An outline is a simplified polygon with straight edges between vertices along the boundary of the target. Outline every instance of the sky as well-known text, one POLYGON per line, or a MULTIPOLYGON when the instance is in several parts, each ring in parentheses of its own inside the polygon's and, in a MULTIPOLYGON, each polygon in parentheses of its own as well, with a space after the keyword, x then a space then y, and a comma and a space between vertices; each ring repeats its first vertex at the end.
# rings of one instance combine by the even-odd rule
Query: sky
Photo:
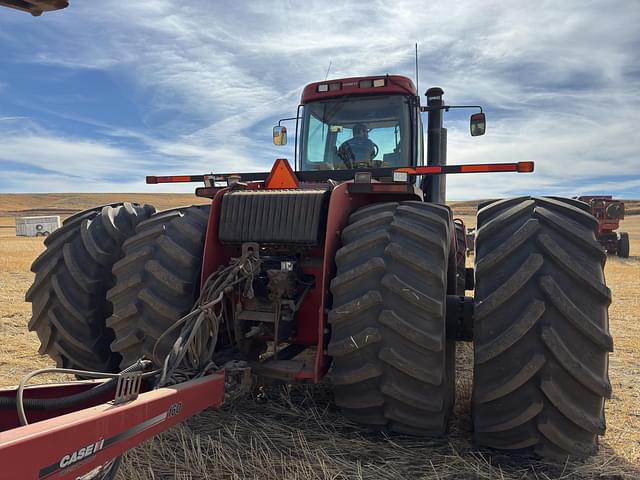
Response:
POLYGON ((144 185, 144 175, 196 174, 233 171, 267 171, 277 157, 293 158, 293 146, 277 147, 272 144, 272 128, 280 118, 295 116, 304 84, 324 79, 330 64, 329 78, 384 74, 403 74, 415 80, 415 46, 418 42, 419 91, 439 85, 448 104, 481 104, 487 116, 486 136, 469 137, 468 112, 454 111, 444 114, 448 135, 448 164, 536 161, 535 174, 478 174, 448 176, 448 199, 491 198, 531 194, 571 196, 604 193, 623 198, 640 198, 640 1, 366 1, 270 1, 70 0, 70 8, 37 16, 0 8, 0 193, 41 192, 122 192, 193 191, 196 185, 144 185))

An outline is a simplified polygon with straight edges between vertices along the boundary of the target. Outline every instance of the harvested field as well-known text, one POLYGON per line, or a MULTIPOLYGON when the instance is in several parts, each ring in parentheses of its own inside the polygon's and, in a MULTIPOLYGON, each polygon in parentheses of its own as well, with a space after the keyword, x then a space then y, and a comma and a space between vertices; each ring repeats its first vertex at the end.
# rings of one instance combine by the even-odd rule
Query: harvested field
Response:
MULTIPOLYGON (((545 464, 530 458, 513 457, 475 448, 472 443, 469 404, 471 380, 471 347, 467 344, 460 345, 458 357, 458 396, 449 437, 438 442, 399 436, 390 437, 365 432, 345 420, 334 407, 328 385, 317 385, 270 388, 259 398, 247 398, 217 410, 208 411, 161 435, 127 454, 118 478, 134 480, 151 479, 291 479, 412 478, 599 479, 640 478, 640 312, 640 298, 637 285, 640 278, 640 214, 640 202, 628 202, 628 214, 621 227, 631 235, 631 255, 629 259, 609 258, 605 273, 614 297, 610 310, 611 329, 616 349, 610 357, 610 376, 614 391, 612 400, 607 403, 607 435, 601 439, 600 454, 584 462, 573 462, 557 466, 545 464)), ((37 355, 39 341, 25 329, 30 316, 30 305, 24 302, 24 294, 34 278, 29 269, 32 260, 43 250, 42 238, 15 238, 13 216, 55 211, 63 216, 90 206, 124 200, 153 203, 160 209, 203 201, 190 195, 99 194, 50 195, 0 195, 0 385, 14 385, 27 371, 51 365, 50 359, 37 355)), ((463 202, 454 205, 455 213, 474 226, 475 202, 463 202)))

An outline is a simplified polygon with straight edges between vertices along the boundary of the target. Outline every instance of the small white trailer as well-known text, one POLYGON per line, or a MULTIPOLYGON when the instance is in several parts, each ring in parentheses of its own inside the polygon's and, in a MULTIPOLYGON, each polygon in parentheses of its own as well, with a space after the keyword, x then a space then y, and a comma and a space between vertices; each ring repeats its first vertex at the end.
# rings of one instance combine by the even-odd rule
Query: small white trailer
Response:
POLYGON ((60 216, 34 216, 30 217, 16 217, 16 236, 47 236, 55 230, 60 227, 60 216))

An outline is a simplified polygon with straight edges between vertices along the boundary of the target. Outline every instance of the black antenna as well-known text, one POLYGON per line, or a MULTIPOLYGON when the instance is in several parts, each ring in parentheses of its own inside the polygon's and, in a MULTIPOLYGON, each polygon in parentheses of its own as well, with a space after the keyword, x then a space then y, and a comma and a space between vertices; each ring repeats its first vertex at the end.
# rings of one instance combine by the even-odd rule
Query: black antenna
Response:
POLYGON ((416 85, 416 89, 419 96, 419 82, 418 63, 418 44, 416 41, 415 46, 415 65, 416 85))
POLYGON ((327 80, 330 70, 332 64, 331 60, 330 62, 325 76, 325 80, 327 80))

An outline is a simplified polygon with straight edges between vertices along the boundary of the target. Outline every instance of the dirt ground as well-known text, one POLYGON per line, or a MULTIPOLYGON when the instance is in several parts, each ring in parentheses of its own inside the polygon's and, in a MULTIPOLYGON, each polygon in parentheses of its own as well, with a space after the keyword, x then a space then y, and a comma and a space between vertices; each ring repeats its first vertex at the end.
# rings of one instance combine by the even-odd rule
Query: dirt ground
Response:
MULTIPOLYGON (((471 387, 471 347, 467 343, 459 347, 457 402, 448 439, 440 441, 428 441, 398 436, 390 437, 367 433, 343 419, 335 408, 327 384, 270 389, 259 399, 247 398, 233 405, 206 412, 140 446, 127 454, 118 479, 304 479, 390 478, 567 479, 590 478, 607 479, 640 478, 640 297, 637 290, 640 277, 640 210, 634 202, 621 228, 630 233, 631 258, 609 257, 605 270, 608 285, 614 294, 610 310, 610 326, 616 347, 610 358, 610 375, 614 397, 606 404, 607 432, 601 440, 600 453, 585 462, 570 462, 564 465, 548 465, 532 459, 508 456, 475 448, 471 442, 469 403, 471 387)), ((33 260, 43 249, 42 238, 15 237, 14 215, 59 214, 64 217, 82 208, 124 200, 153 203, 160 208, 204 202, 190 195, 100 194, 60 194, 56 195, 0 195, 0 386, 16 384, 22 375, 34 369, 52 365, 52 360, 38 355, 39 342, 35 334, 27 332, 26 326, 30 317, 30 304, 24 303, 24 295, 34 278, 29 269, 33 260)), ((474 227, 475 202, 454 203, 455 213, 474 227)))

